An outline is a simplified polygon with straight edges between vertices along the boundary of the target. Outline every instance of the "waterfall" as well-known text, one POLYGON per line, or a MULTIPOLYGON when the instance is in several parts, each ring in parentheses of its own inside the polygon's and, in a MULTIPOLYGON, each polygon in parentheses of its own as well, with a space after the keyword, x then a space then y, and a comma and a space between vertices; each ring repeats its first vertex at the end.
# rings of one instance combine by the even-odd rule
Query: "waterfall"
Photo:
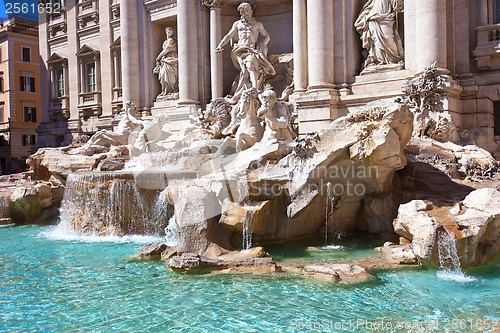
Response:
POLYGON ((179 234, 177 224, 175 219, 175 215, 173 215, 169 220, 167 227, 165 229, 165 243, 170 246, 174 246, 178 245, 179 241, 179 234))
POLYGON ((159 190, 139 186, 132 173, 97 173, 81 174, 75 173, 68 176, 66 187, 60 211, 60 227, 70 232, 77 232, 82 234, 103 236, 114 235, 118 236, 131 235, 162 235, 170 217, 173 213, 166 202, 165 195, 159 190))
POLYGON ((469 282, 476 280, 472 277, 466 276, 461 267, 456 245, 457 241, 454 233, 444 229, 438 231, 438 239, 437 243, 438 247, 438 257, 440 268, 437 274, 439 278, 446 280, 452 280, 458 282, 469 282))
POLYGON ((326 183, 326 192, 325 213, 325 245, 328 245, 328 225, 330 218, 331 211, 330 210, 331 202, 333 201, 332 186, 331 182, 326 183))
POLYGON ((242 249, 244 250, 248 250, 252 248, 252 232, 250 229, 250 224, 253 217, 254 212, 249 210, 248 210, 246 215, 242 223, 242 230, 243 228, 242 235, 242 249))

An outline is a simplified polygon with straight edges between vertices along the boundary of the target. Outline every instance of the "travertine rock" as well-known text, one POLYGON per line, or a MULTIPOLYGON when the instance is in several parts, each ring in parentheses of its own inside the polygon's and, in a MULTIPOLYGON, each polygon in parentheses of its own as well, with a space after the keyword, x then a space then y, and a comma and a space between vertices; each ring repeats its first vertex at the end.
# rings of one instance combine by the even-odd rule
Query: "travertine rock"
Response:
MULTIPOLYGON (((457 240, 457 251, 462 267, 486 264, 495 258, 500 252, 500 191, 490 188, 483 188, 472 192, 461 202, 453 206, 443 207, 430 207, 428 203, 419 200, 415 200, 400 206, 398 216, 394 222, 394 228, 396 233, 411 241, 411 245, 405 245, 397 251, 411 250, 421 264, 427 264, 439 266, 439 260, 437 250, 439 238, 437 234, 439 230, 443 228, 454 234, 457 240)), ((392 250, 392 257, 401 257, 404 262, 406 255, 399 255, 392 250)))
POLYGON ((373 276, 366 272, 364 268, 360 266, 352 264, 311 264, 304 266, 303 271, 304 274, 323 281, 332 282, 343 284, 359 283, 368 281, 374 278, 373 276))
POLYGON ((64 192, 64 187, 58 179, 52 177, 48 180, 32 180, 34 176, 32 172, 3 176, 0 177, 0 195, 3 199, 1 201, 2 206, 1 210, 4 218, 10 218, 10 221, 17 224, 52 224, 57 222, 58 211, 57 210, 62 200, 64 192))

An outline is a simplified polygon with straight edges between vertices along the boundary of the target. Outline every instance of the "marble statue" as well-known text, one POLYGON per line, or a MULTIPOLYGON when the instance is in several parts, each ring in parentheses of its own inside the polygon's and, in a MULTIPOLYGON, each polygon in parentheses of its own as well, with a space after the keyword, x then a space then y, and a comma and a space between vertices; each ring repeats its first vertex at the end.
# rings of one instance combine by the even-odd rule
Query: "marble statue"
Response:
POLYGON ((257 112, 257 116, 264 119, 265 123, 265 128, 262 141, 271 141, 290 142, 294 140, 294 135, 290 125, 287 108, 281 103, 277 101, 276 93, 272 89, 267 89, 259 95, 259 99, 261 102, 261 106, 257 112))
POLYGON ((233 101, 237 101, 243 90, 253 87, 261 91, 264 87, 264 80, 266 75, 275 75, 275 70, 272 65, 267 59, 268 44, 270 40, 270 36, 262 24, 253 17, 253 12, 249 3, 242 3, 237 7, 241 15, 240 20, 234 22, 231 29, 221 40, 215 51, 221 52, 224 46, 237 37, 237 41, 233 46, 231 56, 233 63, 240 71, 239 77, 233 86, 233 101), (264 38, 258 42, 260 35, 264 38))
POLYGON ((208 105, 206 111, 201 114, 197 120, 200 124, 200 127, 208 131, 213 137, 213 138, 218 139, 224 136, 223 131, 226 128, 230 125, 232 117, 231 118, 232 106, 223 98, 217 98, 208 105))
POLYGON ((380 65, 397 64, 403 61, 404 57, 404 52, 401 39, 398 32, 397 21, 397 14, 403 11, 403 0, 369 0, 363 7, 354 25, 357 31, 361 34, 362 46, 368 53, 363 65, 363 69, 380 65))
POLYGON ((237 105, 236 104, 237 115, 241 120, 235 136, 236 140, 236 147, 238 151, 242 151, 251 147, 262 139, 264 130, 257 115, 258 101, 258 90, 252 87, 243 91, 240 99, 237 105))
POLYGON ((158 98, 164 98, 170 96, 174 97, 174 96, 178 91, 178 64, 177 43, 174 37, 174 29, 171 27, 167 27, 165 31, 167 38, 163 43, 162 50, 156 58, 156 65, 152 73, 158 74, 158 78, 161 84, 161 92, 158 96, 158 98))
POLYGON ((104 129, 97 132, 81 147, 73 152, 77 154, 92 155, 95 153, 94 146, 108 147, 128 144, 129 137, 132 132, 142 126, 142 122, 134 117, 133 114, 136 107, 131 101, 127 101, 123 113, 122 117, 119 122, 116 129, 113 131, 104 129))
POLYGON ((134 156, 147 152, 153 152, 157 150, 155 147, 155 143, 162 139, 169 134, 163 130, 163 125, 166 123, 167 119, 166 115, 163 113, 155 115, 151 121, 144 120, 140 121, 142 128, 138 135, 133 147, 132 151, 134 156))

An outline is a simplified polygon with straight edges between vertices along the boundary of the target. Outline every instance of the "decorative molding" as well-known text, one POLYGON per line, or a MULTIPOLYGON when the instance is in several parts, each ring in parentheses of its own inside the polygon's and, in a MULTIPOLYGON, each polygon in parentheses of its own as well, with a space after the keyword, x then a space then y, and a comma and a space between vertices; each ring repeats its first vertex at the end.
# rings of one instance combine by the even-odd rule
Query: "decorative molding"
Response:
POLYGON ((163 11, 171 9, 177 7, 177 1, 175 0, 144 0, 144 5, 147 10, 151 13, 154 14, 154 13, 163 11))

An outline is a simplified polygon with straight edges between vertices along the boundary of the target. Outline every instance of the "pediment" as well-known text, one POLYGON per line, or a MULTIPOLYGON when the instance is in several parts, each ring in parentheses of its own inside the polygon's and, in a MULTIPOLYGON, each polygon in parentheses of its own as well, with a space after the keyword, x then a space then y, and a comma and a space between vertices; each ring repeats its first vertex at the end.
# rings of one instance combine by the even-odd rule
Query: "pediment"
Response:
POLYGON ((99 55, 99 51, 85 44, 84 44, 76 54, 77 57, 88 56, 99 55))

